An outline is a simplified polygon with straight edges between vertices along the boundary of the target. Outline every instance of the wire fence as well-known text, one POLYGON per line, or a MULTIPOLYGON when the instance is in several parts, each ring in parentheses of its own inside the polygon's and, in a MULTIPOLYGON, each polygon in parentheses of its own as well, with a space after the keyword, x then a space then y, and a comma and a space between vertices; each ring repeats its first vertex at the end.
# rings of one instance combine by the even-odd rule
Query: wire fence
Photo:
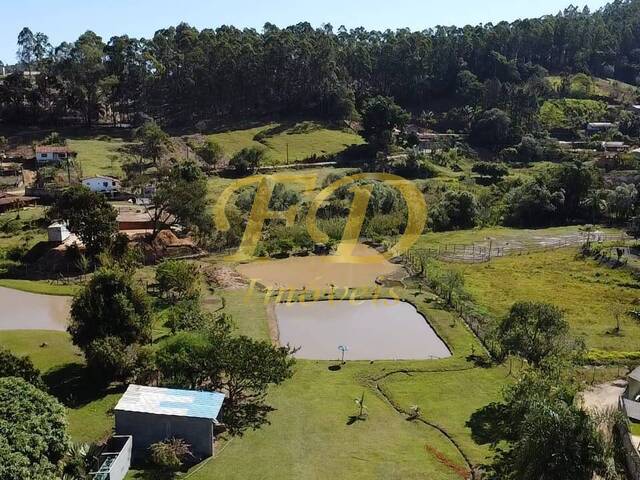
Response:
POLYGON ((513 255, 526 255, 533 253, 559 249, 583 244, 587 242, 596 243, 618 242, 624 247, 632 238, 624 234, 593 234, 581 233, 557 239, 551 239, 529 244, 513 243, 504 242, 496 245, 476 244, 443 244, 436 247, 414 248, 405 254, 405 262, 417 265, 421 258, 433 258, 449 262, 466 263, 485 263, 497 258, 513 255))

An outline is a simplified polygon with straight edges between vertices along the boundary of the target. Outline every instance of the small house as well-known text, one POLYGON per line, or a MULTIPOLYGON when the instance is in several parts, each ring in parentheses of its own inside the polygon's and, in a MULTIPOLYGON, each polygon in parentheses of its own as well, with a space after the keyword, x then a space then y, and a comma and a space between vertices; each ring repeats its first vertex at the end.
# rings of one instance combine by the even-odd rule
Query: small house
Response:
POLYGON ((606 152, 624 152, 630 149, 628 145, 621 141, 605 141, 601 143, 601 149, 606 152))
POLYGON ((95 176, 82 179, 82 184, 87 187, 93 192, 108 194, 112 195, 121 192, 121 184, 120 180, 112 177, 106 176, 95 176))
POLYGON ((57 222, 49 225, 47 229, 48 239, 49 242, 62 243, 66 241, 69 237, 71 235, 65 223, 57 222))
POLYGON ((74 159, 78 153, 73 151, 66 146, 60 145, 42 145, 35 147, 36 163, 39 166, 50 164, 58 164, 69 159, 74 159))
POLYGON ((640 367, 638 367, 630 373, 627 378, 628 382, 627 386, 620 400, 622 409, 629 419, 636 422, 640 422, 640 367))
POLYGON ((141 458, 148 454, 149 447, 153 444, 174 438, 181 439, 190 445, 192 454, 198 458, 204 458, 212 456, 214 452, 215 433, 221 428, 217 418, 222 407, 225 396, 221 393, 171 389, 134 385, 130 385, 114 409, 116 435, 128 435, 133 437, 133 457, 141 458))

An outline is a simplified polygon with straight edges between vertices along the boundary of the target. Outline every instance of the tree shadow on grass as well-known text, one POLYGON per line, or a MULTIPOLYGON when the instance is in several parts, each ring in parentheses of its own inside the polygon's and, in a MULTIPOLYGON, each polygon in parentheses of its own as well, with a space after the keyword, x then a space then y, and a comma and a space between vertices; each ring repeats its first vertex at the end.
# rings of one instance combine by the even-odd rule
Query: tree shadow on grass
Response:
POLYGON ((363 415, 355 415, 349 416, 346 425, 350 425, 349 426, 361 421, 366 421, 367 417, 364 413, 363 415))
POLYGON ((471 429, 473 439, 478 445, 496 444, 504 438, 503 432, 505 432, 507 420, 503 404, 492 403, 473 413, 470 418, 466 423, 466 426, 471 429))
POLYGON ((49 370, 43 375, 43 379, 48 388, 49 392, 65 405, 67 408, 79 408, 112 393, 120 393, 124 391, 124 386, 120 385, 116 386, 106 386, 91 376, 86 366, 78 363, 69 363, 54 369, 49 370))

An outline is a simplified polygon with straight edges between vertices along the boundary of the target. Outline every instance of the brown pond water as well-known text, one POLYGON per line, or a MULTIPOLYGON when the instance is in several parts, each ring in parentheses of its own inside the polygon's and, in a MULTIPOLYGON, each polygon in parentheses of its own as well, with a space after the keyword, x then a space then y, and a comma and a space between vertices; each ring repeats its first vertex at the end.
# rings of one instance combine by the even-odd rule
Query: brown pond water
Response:
POLYGON ((18 329, 33 330, 50 330, 65 331, 67 324, 71 301, 70 297, 43 295, 36 294, 0 287, 0 330, 14 330, 18 329))
POLYGON ((351 263, 337 263, 329 256, 292 257, 279 260, 262 260, 236 266, 238 272, 249 279, 253 279, 270 288, 299 289, 325 289, 333 285, 338 288, 373 286, 378 276, 390 276, 399 274, 403 270, 402 266, 388 262, 375 250, 365 245, 359 244, 354 249, 354 256, 375 257, 378 261, 374 263, 355 264, 351 263))
POLYGON ((409 303, 390 300, 367 300, 357 302, 343 301, 327 302, 283 303, 276 305, 275 310, 279 331, 279 340, 281 345, 289 344, 300 349, 294 356, 302 359, 331 360, 340 358, 339 346, 343 345, 349 347, 344 360, 400 360, 445 358, 451 356, 449 349, 437 335, 422 315, 409 303))

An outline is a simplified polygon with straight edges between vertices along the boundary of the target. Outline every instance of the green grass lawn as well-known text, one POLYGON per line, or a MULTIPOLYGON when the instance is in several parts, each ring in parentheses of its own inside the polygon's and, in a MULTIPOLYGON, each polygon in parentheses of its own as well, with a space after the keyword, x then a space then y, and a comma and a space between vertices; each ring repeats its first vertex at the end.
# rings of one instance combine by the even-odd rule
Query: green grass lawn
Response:
MULTIPOLYGON (((419 421, 408 422, 405 415, 396 412, 374 386, 378 378, 385 394, 404 409, 415 403, 420 404, 426 420, 444 428, 463 448, 472 461, 484 461, 488 452, 487 447, 475 445, 465 424, 472 411, 498 399, 501 387, 506 381, 506 371, 501 368, 483 370, 476 368, 464 358, 472 352, 481 353, 481 348, 465 326, 448 313, 431 306, 430 295, 403 291, 404 297, 416 303, 454 353, 452 358, 442 360, 399 362, 349 362, 341 371, 333 372, 328 369, 332 362, 298 360, 293 378, 270 391, 267 402, 276 409, 269 416, 270 424, 242 436, 220 442, 218 456, 190 472, 192 479, 229 478, 295 479, 302 478, 403 478, 460 479, 454 468, 464 469, 465 460, 451 442, 439 430, 419 421), (356 412, 355 401, 364 391, 368 420, 348 425, 348 418, 356 412), (460 392, 469 392, 469 385, 473 380, 479 393, 472 399, 461 397, 460 392), (386 375, 399 370, 416 371, 409 375, 400 373, 381 379, 386 375), (447 411, 447 401, 455 412, 447 411)), ((247 292, 235 291, 235 298, 224 292, 228 306, 233 299, 233 307, 226 310, 237 319, 250 318, 236 323, 240 332, 259 337, 266 335, 265 326, 256 331, 256 323, 264 322, 263 299, 258 295, 249 302, 242 301, 247 292)), ((127 478, 142 478, 143 471, 132 471, 127 478)))
POLYGON ((420 406, 423 418, 446 429, 475 463, 482 463, 488 459, 489 450, 487 445, 479 445, 472 439, 471 430, 466 424, 474 412, 499 398, 504 384, 510 380, 507 368, 499 367, 497 368, 472 368, 467 370, 442 372, 417 372, 410 375, 398 374, 387 378, 381 385, 397 403, 407 411, 414 405, 420 406), (460 388, 459 394, 454 393, 460 388))
POLYGON ((122 394, 120 393, 110 393, 80 407, 67 409, 67 416, 69 428, 69 433, 74 441, 89 443, 108 439, 114 427, 114 420, 112 411, 122 394))
POLYGON ((71 344, 69 335, 64 332, 29 330, 16 330, 12 331, 0 330, 0 345, 19 355, 28 355, 31 359, 36 367, 44 373, 53 368, 68 364, 82 362, 82 358, 79 354, 79 351, 71 344), (45 342, 47 346, 41 347, 45 342))
POLYGON ((256 127, 213 134, 209 136, 220 144, 224 150, 226 155, 231 156, 243 148, 256 146, 266 148, 269 161, 274 164, 283 164, 287 162, 292 163, 304 160, 313 155, 319 156, 337 153, 351 145, 364 143, 363 139, 358 135, 352 132, 328 127, 316 122, 306 121, 293 124, 285 124, 273 123, 256 127))
POLYGON ((472 295, 476 303, 495 317, 504 316, 515 301, 528 300, 551 302, 563 309, 575 335, 585 339, 588 347, 612 351, 637 351, 640 344, 640 324, 625 316, 622 320, 622 330, 620 334, 609 333, 615 326, 613 305, 630 311, 640 295, 637 283, 629 272, 621 269, 611 269, 592 260, 578 258, 576 249, 569 248, 525 255, 495 259, 488 263, 469 265, 455 265, 465 276, 466 288, 472 295))
POLYGON ((33 280, 11 279, 0 279, 0 287, 15 289, 31 293, 61 296, 73 296, 81 288, 79 285, 71 284, 61 284, 53 283, 48 280, 33 280))
POLYGON ((97 175, 106 175, 120 177, 124 176, 121 166, 121 161, 123 154, 123 150, 129 143, 120 138, 113 138, 109 140, 86 139, 78 140, 68 140, 68 144, 71 149, 77 151, 78 155, 77 159, 80 163, 82 167, 82 175, 85 177, 97 175))
MULTIPOLYGON (((482 462, 489 452, 485 446, 476 445, 465 425, 472 412, 499 397, 500 390, 506 381, 504 368, 480 369, 466 359, 469 354, 482 352, 482 348, 462 322, 436 306, 432 295, 409 290, 400 292, 402 296, 416 304, 453 352, 452 358, 426 361, 405 361, 349 362, 340 371, 329 371, 329 361, 297 361, 293 378, 270 390, 267 401, 275 410, 269 415, 270 423, 241 437, 220 439, 218 456, 192 470, 192 479, 229 478, 297 479, 302 478, 369 478, 416 479, 455 480, 466 467, 465 459, 457 448, 435 425, 445 430, 473 462, 482 462), (389 400, 405 411, 413 404, 420 404, 425 422, 406 420, 406 415, 395 410, 389 400), (349 417, 356 413, 355 400, 364 392, 368 416, 366 421, 349 422, 349 417), (471 399, 461 395, 461 391, 469 393, 471 384, 475 390, 471 399), (408 375, 400 370, 413 372, 408 375)), ((78 356, 65 332, 0 332, 0 343, 20 354, 29 354, 39 368, 48 373, 46 377, 54 392, 64 392, 63 400, 75 400, 76 407, 67 410, 70 435, 76 441, 100 441, 113 429, 113 410, 121 391, 91 392, 82 376, 82 357, 78 356), (39 347, 46 340, 48 347, 39 347)), ((204 291, 205 308, 218 310, 221 296, 225 298, 225 311, 233 316, 238 333, 265 340, 270 339, 264 297, 258 292, 248 295, 246 290, 204 291)), ((147 473, 133 470, 127 478, 141 478, 147 473)))
POLYGON ((28 248, 32 246, 39 241, 46 240, 47 236, 44 219, 45 211, 45 207, 29 207, 16 211, 5 212, 0 214, 0 250, 12 247, 24 245, 28 248))

